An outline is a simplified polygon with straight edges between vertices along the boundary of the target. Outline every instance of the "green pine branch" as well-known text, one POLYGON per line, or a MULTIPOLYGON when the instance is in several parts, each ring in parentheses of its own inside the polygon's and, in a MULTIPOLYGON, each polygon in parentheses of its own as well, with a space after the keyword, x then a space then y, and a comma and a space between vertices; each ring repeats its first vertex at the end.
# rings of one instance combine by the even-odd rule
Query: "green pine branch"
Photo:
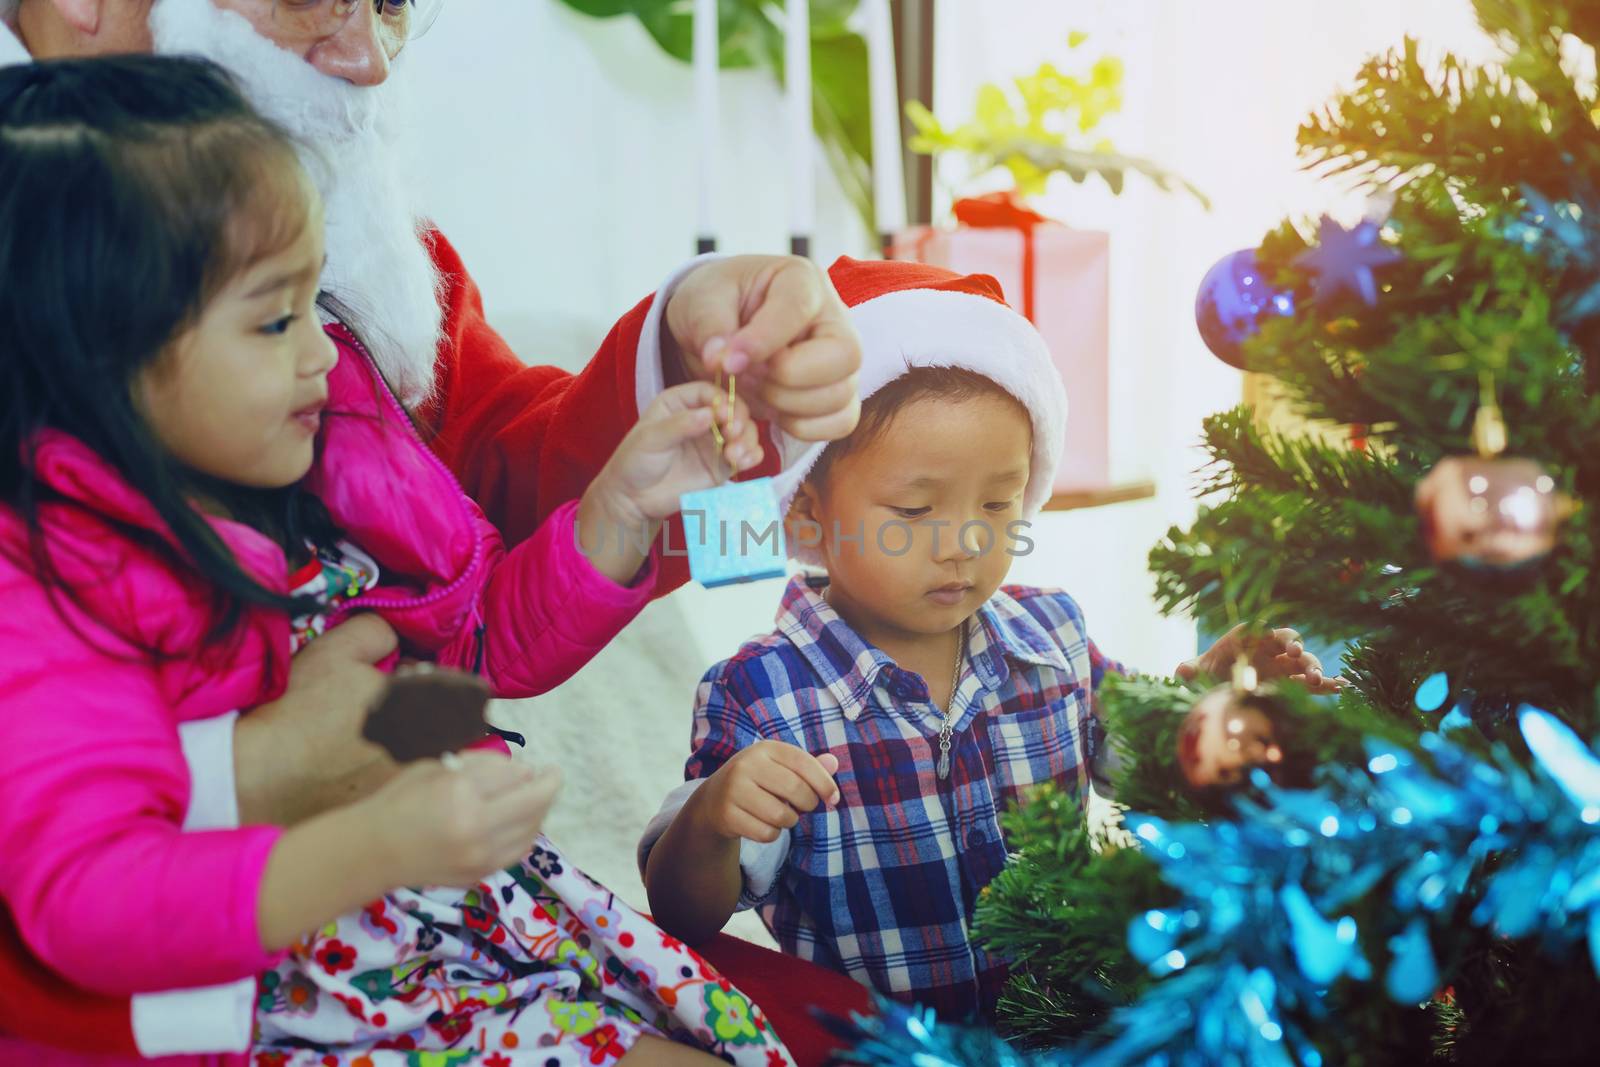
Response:
POLYGON ((1407 38, 1403 46, 1367 61, 1351 91, 1311 116, 1298 132, 1305 164, 1324 177, 1350 177, 1371 188, 1396 188, 1412 180, 1443 180, 1453 191, 1481 205, 1510 199, 1529 173, 1558 174, 1600 160, 1600 138, 1589 115, 1593 102, 1580 95, 1544 50, 1520 53, 1503 66, 1476 67, 1449 53, 1438 57, 1437 69, 1429 69, 1416 39, 1407 38))
POLYGON ((1128 956, 1125 946, 1128 916, 1140 910, 1168 905, 1177 899, 1176 891, 1162 882, 1157 867, 1137 851, 1111 849, 1099 854, 1090 849, 1078 797, 1048 784, 1036 790, 1027 803, 1001 816, 1009 840, 1019 845, 1004 871, 980 894, 974 921, 974 936, 988 949, 1010 962, 1012 976, 997 1008, 1002 1026, 1015 1043, 1038 1047, 1064 1044, 1098 1028, 1112 1009, 1130 1002, 1149 979, 1143 968, 1128 956))
MULTIPOLYGON (((1600 736, 1600 212, 1600 97, 1584 67, 1600 37, 1600 0, 1476 0, 1477 17, 1503 51, 1498 63, 1479 67, 1447 54, 1430 66, 1414 40, 1367 63, 1348 92, 1305 122, 1299 141, 1308 167, 1393 195, 1382 237, 1402 258, 1378 270, 1376 304, 1325 292, 1299 260, 1316 238, 1305 220, 1287 221, 1264 239, 1257 255, 1269 283, 1294 293, 1295 314, 1267 321, 1244 348, 1250 367, 1273 376, 1294 412, 1334 430, 1312 438, 1262 430, 1245 408, 1207 419, 1198 488, 1206 503, 1188 527, 1172 529, 1149 555, 1159 604, 1220 632, 1237 620, 1267 620, 1348 645, 1341 671, 1352 684, 1335 702, 1280 688, 1287 776, 1331 782, 1316 766, 1364 764, 1363 737, 1377 736, 1426 758, 1419 738, 1459 702, 1476 724, 1453 735, 1471 747, 1499 741, 1520 752, 1513 711, 1524 702, 1552 710, 1588 737, 1600 736), (1509 454, 1541 462, 1560 490, 1578 502, 1549 557, 1508 573, 1477 570, 1433 560, 1422 539, 1414 487, 1443 457, 1473 453, 1472 428, 1486 385, 1506 418, 1509 454), (1450 701, 1434 712, 1416 708, 1417 686, 1437 671, 1450 678, 1450 701), (1348 448, 1337 427, 1361 424, 1370 447, 1348 448)), ((1008 840, 1018 855, 981 903, 982 929, 1022 965, 1002 1004, 1011 1032, 1032 1043, 1074 1036, 1150 979, 1130 969, 1118 932, 1161 888, 1134 854, 1089 855, 1074 804, 1017 815, 1008 840)), ((1439 967, 1458 996, 1423 1007, 1391 1005, 1370 982, 1344 981, 1328 995, 1328 1023, 1315 1037, 1328 1063, 1420 1062, 1435 1054, 1461 1064, 1591 1054, 1600 1033, 1600 986, 1590 965, 1476 930, 1461 916, 1459 937, 1436 944, 1439 967)), ((1177 773, 1177 737, 1184 716, 1211 682, 1109 678, 1098 695, 1115 759, 1110 772, 1118 801, 1168 820, 1227 818, 1233 797, 1194 794, 1177 773)), ((1338 905, 1356 919, 1379 975, 1392 926, 1391 885, 1350 880, 1338 905)))

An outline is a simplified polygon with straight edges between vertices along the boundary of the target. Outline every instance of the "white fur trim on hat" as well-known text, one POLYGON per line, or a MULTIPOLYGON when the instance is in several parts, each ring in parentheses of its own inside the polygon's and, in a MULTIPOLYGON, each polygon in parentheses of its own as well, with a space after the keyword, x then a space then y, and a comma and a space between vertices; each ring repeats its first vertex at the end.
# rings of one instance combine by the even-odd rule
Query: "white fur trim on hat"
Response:
MULTIPOLYGON (((1011 394, 1031 413, 1033 430, 1030 476, 1024 492, 1024 516, 1031 519, 1051 497, 1057 464, 1065 445, 1067 398, 1065 387, 1041 335, 1028 320, 1005 304, 983 296, 946 290, 910 289, 887 293, 850 308, 850 316, 861 338, 863 358, 858 380, 862 400, 915 367, 954 367, 972 371, 990 379, 1011 394)), ((782 434, 781 449, 787 475, 781 505, 786 512, 798 484, 821 452, 809 443, 782 434)), ((791 547, 791 553, 804 562, 814 563, 809 554, 791 547)))

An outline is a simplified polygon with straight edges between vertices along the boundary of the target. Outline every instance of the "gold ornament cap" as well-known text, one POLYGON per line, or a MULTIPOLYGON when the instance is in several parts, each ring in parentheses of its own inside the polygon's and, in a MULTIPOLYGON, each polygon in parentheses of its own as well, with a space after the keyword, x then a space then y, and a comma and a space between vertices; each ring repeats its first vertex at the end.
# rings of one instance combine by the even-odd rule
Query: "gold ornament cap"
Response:
POLYGON ((1244 693, 1253 692, 1257 687, 1259 682, 1257 670, 1244 655, 1240 655, 1233 664, 1231 679, 1232 686, 1236 691, 1244 693))

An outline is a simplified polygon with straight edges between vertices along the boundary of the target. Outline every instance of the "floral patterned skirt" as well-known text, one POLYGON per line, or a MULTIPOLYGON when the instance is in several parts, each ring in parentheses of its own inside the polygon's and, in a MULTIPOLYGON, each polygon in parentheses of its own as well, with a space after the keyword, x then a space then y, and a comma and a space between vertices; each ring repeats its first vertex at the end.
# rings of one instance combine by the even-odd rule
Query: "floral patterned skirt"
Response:
POLYGON ((612 1064, 646 1033, 696 1046, 740 1067, 787 1067, 793 1060, 757 1008, 699 956, 569 864, 543 836, 529 858, 467 890, 400 890, 318 931, 259 981, 254 1067, 442 1067, 471 1063, 487 1067, 559 1067, 612 1064))

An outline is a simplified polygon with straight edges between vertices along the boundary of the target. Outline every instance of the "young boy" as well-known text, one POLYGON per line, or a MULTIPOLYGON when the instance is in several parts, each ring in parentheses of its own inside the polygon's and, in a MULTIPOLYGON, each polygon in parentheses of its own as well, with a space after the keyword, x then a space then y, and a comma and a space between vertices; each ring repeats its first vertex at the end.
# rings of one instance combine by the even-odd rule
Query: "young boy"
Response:
MULTIPOLYGON (((1008 851, 997 817, 1032 785, 1053 780, 1086 792, 1095 736, 1091 697, 1107 670, 1123 670, 1094 648, 1077 605, 1064 593, 1002 585, 1012 558, 1032 548, 1025 526, 1048 497, 1064 437, 1066 394, 1041 337, 1005 304, 995 281, 914 264, 841 260, 829 272, 863 339, 862 416, 857 431, 819 456, 789 509, 796 555, 827 574, 790 580, 773 631, 707 672, 697 693, 688 782, 669 798, 639 847, 651 908, 661 926, 692 944, 718 931, 736 908, 756 907, 784 950, 840 970, 887 995, 937 1008, 944 1018, 990 1012, 1004 979, 1004 966, 969 939, 977 893, 1002 869, 1008 851)), ((1279 630, 1253 656, 1262 675, 1297 676, 1316 688, 1333 687, 1291 631, 1279 630)), ((1224 673, 1247 639, 1242 628, 1180 671, 1224 673)), ((786 457, 802 455, 800 442, 784 442, 786 457)))

